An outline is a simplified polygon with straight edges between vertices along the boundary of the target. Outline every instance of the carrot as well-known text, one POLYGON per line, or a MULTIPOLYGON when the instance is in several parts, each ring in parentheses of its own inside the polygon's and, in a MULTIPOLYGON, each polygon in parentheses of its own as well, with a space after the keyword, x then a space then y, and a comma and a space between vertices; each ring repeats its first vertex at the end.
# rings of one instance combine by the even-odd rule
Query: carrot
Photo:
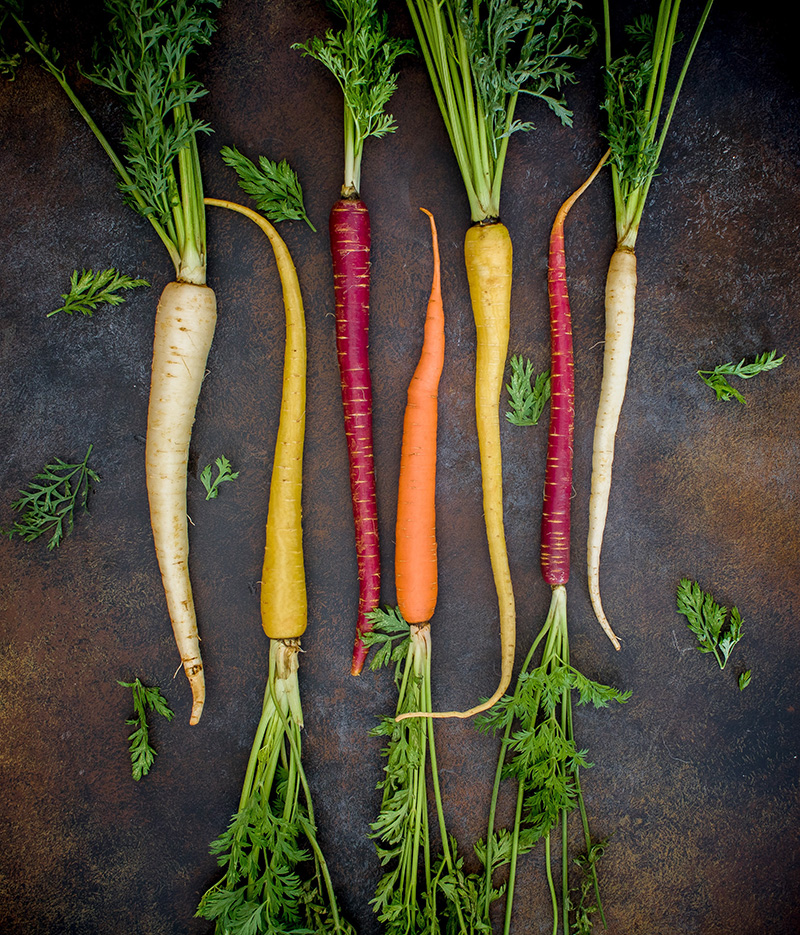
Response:
POLYGON ((340 200, 334 204, 330 217, 330 236, 334 281, 336 340, 348 453, 359 584, 359 603, 351 673, 359 676, 368 653, 362 637, 371 627, 369 614, 377 608, 380 597, 380 551, 372 437, 372 386, 368 358, 371 226, 367 206, 359 196, 363 147, 367 137, 380 137, 395 130, 394 119, 383 111, 397 85, 393 67, 398 56, 411 50, 410 43, 388 37, 386 16, 378 15, 377 0, 331 0, 331 6, 344 21, 344 29, 336 33, 329 29, 324 39, 317 37, 293 47, 323 63, 337 79, 344 96, 345 171, 340 200))
POLYGON ((399 609, 372 613, 373 630, 364 636, 366 645, 382 645, 370 664, 373 669, 395 661, 398 698, 394 717, 386 717, 374 732, 387 736, 386 763, 379 787, 383 790, 380 813, 370 827, 384 871, 371 904, 388 932, 428 932, 433 916, 442 931, 467 932, 468 904, 454 841, 447 833, 437 767, 433 721, 404 720, 404 712, 431 711, 431 621, 436 605, 438 583, 435 514, 435 498, 438 388, 443 366, 445 344, 439 249, 434 215, 421 208, 430 219, 434 264, 433 280, 427 308, 421 357, 410 382, 404 419, 397 507, 395 579, 399 609), (429 772, 443 855, 432 861, 428 809, 428 778, 429 772), (400 646, 392 648, 394 640, 401 639, 400 646))
POLYGON ((502 697, 510 682, 515 654, 516 630, 515 606, 504 531, 499 409, 510 326, 510 302, 512 271, 512 247, 509 232, 499 220, 500 190, 508 143, 513 131, 532 128, 513 118, 519 92, 533 89, 566 123, 571 119, 564 101, 555 99, 564 79, 570 80, 568 58, 585 56, 592 40, 582 41, 580 35, 589 23, 576 15, 573 0, 557 0, 544 15, 538 7, 514 5, 510 0, 464 5, 451 0, 408 0, 408 7, 469 200, 473 224, 465 238, 465 260, 477 336, 475 392, 477 428, 483 489, 483 502, 490 561, 498 601, 502 667, 498 687, 486 701, 467 710, 425 714, 429 717, 469 717, 490 707, 502 697))
POLYGON ((633 338, 637 279, 635 245, 647 198, 682 85, 713 1, 707 0, 685 58, 667 110, 662 119, 665 89, 676 32, 680 0, 661 0, 654 30, 636 30, 642 44, 635 54, 627 53, 613 62, 611 56, 609 2, 604 0, 606 70, 606 100, 603 108, 607 111, 616 221, 617 243, 611 258, 606 281, 605 304, 606 325, 602 381, 594 434, 587 553, 588 589, 597 619, 617 650, 621 646, 605 614, 601 600, 599 576, 601 550, 609 503, 615 440, 625 393, 633 338))
POLYGON ((325 859, 317 840, 312 800, 301 757, 302 709, 298 677, 300 640, 307 623, 307 592, 303 557, 301 512, 307 366, 305 313, 297 274, 286 244, 270 222, 253 210, 230 201, 208 198, 205 204, 226 208, 250 218, 266 234, 272 246, 281 280, 286 317, 286 337, 280 416, 270 485, 261 596, 261 624, 270 642, 268 675, 261 715, 246 770, 239 806, 228 829, 211 846, 226 874, 202 896, 196 915, 215 920, 218 935, 243 935, 254 930, 256 919, 268 917, 275 931, 295 930, 301 917, 308 931, 317 926, 342 935, 353 935, 353 929, 341 916, 325 859), (301 886, 299 878, 306 864, 312 864, 308 881, 301 886), (297 845, 302 836, 308 843, 310 852, 297 845), (297 879, 297 885, 286 886, 286 879, 297 879))
POLYGON ((127 110, 124 138, 125 156, 120 158, 74 92, 50 45, 38 42, 13 8, 7 11, 26 37, 27 48, 36 54, 76 108, 112 162, 128 204, 148 220, 170 254, 177 280, 166 286, 159 302, 156 318, 146 452, 147 485, 154 541, 175 639, 192 692, 191 725, 199 721, 205 701, 205 681, 188 566, 188 538, 186 514, 186 470, 189 440, 216 319, 215 294, 206 285, 206 232, 197 136, 210 128, 191 116, 190 105, 206 92, 187 71, 187 58, 198 46, 210 44, 218 0, 190 0, 177 6, 156 0, 142 0, 133 6, 125 0, 104 0, 111 19, 104 63, 87 77, 120 96, 127 110))
MULTIPOLYGON (((570 506, 572 487, 574 420, 574 362, 564 243, 564 222, 571 207, 597 175, 608 157, 607 152, 584 184, 563 204, 556 216, 550 235, 548 277, 551 336, 551 403, 541 531, 540 564, 544 579, 551 587, 551 605, 545 622, 525 660, 512 697, 481 720, 481 726, 504 733, 491 799, 481 892, 481 908, 485 924, 491 928, 490 905, 504 890, 493 885, 493 874, 507 863, 509 867, 505 898, 504 935, 510 933, 518 858, 544 837, 546 873, 553 909, 553 932, 557 931, 560 916, 564 934, 571 931, 569 913, 572 906, 584 920, 596 908, 605 924, 596 870, 598 852, 593 850, 578 771, 590 765, 575 743, 571 696, 572 690, 580 687, 581 699, 602 707, 612 700, 624 702, 630 695, 596 683, 579 674, 570 662, 567 620, 567 582, 569 578, 570 506), (573 905, 569 893, 567 845, 567 814, 578 806, 580 810, 587 853, 596 855, 586 863, 595 908, 573 905), (509 847, 495 831, 495 816, 503 776, 517 780, 516 812, 509 847), (558 825, 561 831, 561 904, 559 908, 551 857, 551 835, 558 825), (536 649, 542 644, 542 659, 535 669, 531 667, 536 649)), ((588 886, 580 901, 588 895, 588 886)))
POLYGON ((430 220, 433 242, 434 270, 432 288, 428 304, 422 353, 408 389, 403 431, 397 505, 395 564, 395 580, 398 605, 405 620, 410 624, 422 624, 431 620, 438 596, 437 550, 435 516, 436 444, 438 413, 438 387, 444 363, 444 313, 441 292, 440 258, 434 215, 422 208, 430 220))
POLYGON ((157 308, 146 443, 146 477, 153 537, 174 634, 184 669, 192 690, 193 701, 190 723, 196 724, 201 715, 205 698, 205 687, 197 624, 188 569, 188 523, 186 509, 186 475, 189 445, 196 406, 216 323, 216 303, 213 291, 206 286, 173 281, 164 288, 157 308))

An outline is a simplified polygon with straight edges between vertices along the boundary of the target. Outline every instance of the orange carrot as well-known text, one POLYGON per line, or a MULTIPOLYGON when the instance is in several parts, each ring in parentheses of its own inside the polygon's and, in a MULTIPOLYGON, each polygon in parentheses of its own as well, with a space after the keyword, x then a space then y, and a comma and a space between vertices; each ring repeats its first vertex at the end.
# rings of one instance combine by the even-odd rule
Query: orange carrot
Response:
POLYGON ((434 263, 433 281, 427 309, 422 354, 408 389, 404 422, 397 506, 395 575, 398 605, 406 621, 411 624, 427 623, 431 618, 436 604, 438 589, 435 513, 436 449, 438 387, 444 360, 444 316, 441 292, 440 260, 436 227, 432 213, 422 208, 430 220, 434 263))

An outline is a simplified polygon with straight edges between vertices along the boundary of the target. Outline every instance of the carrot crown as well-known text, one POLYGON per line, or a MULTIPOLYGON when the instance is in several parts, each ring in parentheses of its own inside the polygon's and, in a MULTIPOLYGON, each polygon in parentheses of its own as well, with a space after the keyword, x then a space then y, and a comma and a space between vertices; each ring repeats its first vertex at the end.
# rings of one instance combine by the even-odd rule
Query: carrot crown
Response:
POLYGON ((465 186, 474 223, 499 217, 500 190, 508 141, 513 132, 533 130, 533 124, 515 119, 516 102, 521 92, 541 99, 565 125, 571 125, 572 116, 563 97, 563 86, 574 81, 568 60, 584 58, 597 35, 588 20, 579 16, 580 4, 575 0, 545 0, 519 5, 509 0, 407 0, 411 15, 434 90, 465 186))
POLYGON ((336 78, 344 94, 344 127, 345 163, 343 195, 347 197, 357 196, 360 188, 361 165, 364 142, 369 137, 381 137, 397 129, 393 116, 385 112, 386 105, 396 89, 397 77, 393 70, 396 59, 413 48, 411 42, 390 37, 387 31, 387 17, 377 15, 377 0, 331 0, 330 5, 344 21, 344 28, 337 32, 328 29, 324 38, 314 37, 304 44, 298 43, 292 46, 324 64, 336 78))
POLYGON ((608 130, 605 135, 610 145, 618 246, 634 248, 650 185, 655 175, 663 146, 686 73, 714 0, 707 0, 687 52, 668 106, 662 118, 668 72, 674 44, 680 38, 676 32, 680 0, 661 0, 657 20, 643 14, 625 29, 636 50, 611 60, 609 0, 604 0, 606 98, 603 106, 608 116, 608 130))

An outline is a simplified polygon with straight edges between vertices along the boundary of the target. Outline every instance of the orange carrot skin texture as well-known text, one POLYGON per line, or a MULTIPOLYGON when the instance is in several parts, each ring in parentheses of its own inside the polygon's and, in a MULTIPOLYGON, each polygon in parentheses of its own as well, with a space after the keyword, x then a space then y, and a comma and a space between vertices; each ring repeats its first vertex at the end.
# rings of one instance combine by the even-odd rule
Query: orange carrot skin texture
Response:
POLYGON ((550 304, 551 344, 551 391, 549 433, 541 530, 540 563, 544 580, 552 586, 567 584, 570 572, 570 510, 574 425, 574 374, 571 314, 567 287, 564 236, 564 217, 560 211, 552 228, 549 247, 548 290, 550 304))
POLYGON ((193 597, 188 572, 188 525, 186 499, 186 475, 189 445, 196 407, 216 322, 216 303, 213 291, 206 286, 173 281, 165 287, 157 308, 146 446, 146 474, 154 543, 176 641, 193 696, 190 724, 197 724, 202 713, 205 697, 205 683, 193 597))
POLYGON ((334 204, 330 217, 330 236, 333 265, 336 318, 336 336, 349 463, 359 582, 359 607, 351 671, 355 675, 360 673, 367 655, 361 636, 372 628, 367 615, 377 607, 380 599, 380 556, 372 436, 372 387, 368 361, 369 294, 370 290, 370 222, 367 207, 360 199, 343 199, 334 204))
POLYGON ((405 620, 411 624, 427 623, 433 615, 438 595, 437 549, 435 519, 436 451, 438 411, 438 388, 444 362, 445 342, 438 241, 434 217, 423 209, 430 218, 434 264, 433 280, 426 316, 422 353, 408 389, 404 421, 398 494, 396 530, 395 580, 398 605, 405 620))

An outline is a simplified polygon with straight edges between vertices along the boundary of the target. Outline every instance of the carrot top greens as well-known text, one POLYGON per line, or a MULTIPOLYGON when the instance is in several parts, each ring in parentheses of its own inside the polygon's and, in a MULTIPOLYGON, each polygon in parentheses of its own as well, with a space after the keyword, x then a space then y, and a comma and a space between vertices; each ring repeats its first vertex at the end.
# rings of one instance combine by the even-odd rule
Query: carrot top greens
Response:
POLYGON ((344 122, 345 168, 342 194, 345 198, 357 195, 360 189, 361 167, 364 142, 369 137, 382 137, 396 129, 394 118, 384 108, 396 89, 397 77, 393 70, 397 57, 413 50, 410 42, 390 37, 387 31, 387 17, 378 15, 377 0, 330 0, 330 6, 345 22, 344 29, 337 32, 328 29, 324 38, 314 37, 304 44, 298 43, 292 46, 324 64, 336 78, 344 95, 344 122))
POLYGON ((650 185, 657 169, 660 156, 683 82, 713 1, 707 1, 688 49, 668 106, 662 118, 668 73, 674 44, 681 38, 676 32, 680 0, 661 0, 656 21, 649 15, 639 16, 625 31, 637 50, 611 60, 609 0, 604 0, 606 98, 603 105, 608 117, 608 130, 605 135, 610 144, 618 246, 634 248, 650 185))
POLYGON ((515 119, 516 103, 521 92, 541 99, 565 125, 571 125, 572 115, 563 97, 564 86, 574 81, 568 60, 584 58, 597 36, 588 20, 577 15, 581 8, 577 0, 532 0, 518 6, 510 0, 408 0, 408 4, 432 84, 469 198, 472 220, 476 222, 498 218, 501 183, 509 137, 515 132, 533 130, 533 124, 515 119))
MULTIPOLYGON (((201 84, 187 72, 187 59, 198 46, 208 44, 214 29, 213 14, 222 0, 104 0, 111 17, 107 60, 85 76, 118 95, 128 111, 123 137, 124 158, 120 158, 76 96, 59 63, 59 53, 43 41, 37 41, 22 18, 21 6, 14 0, 3 0, 7 15, 15 21, 26 39, 26 48, 35 53, 46 70, 53 75, 95 135, 114 165, 126 203, 150 222, 170 254, 179 280, 205 284, 206 234, 202 185, 196 138, 198 133, 210 132, 208 125, 191 117, 190 106, 206 93, 201 84)), ((13 64, 7 52, 2 61, 13 64)))

